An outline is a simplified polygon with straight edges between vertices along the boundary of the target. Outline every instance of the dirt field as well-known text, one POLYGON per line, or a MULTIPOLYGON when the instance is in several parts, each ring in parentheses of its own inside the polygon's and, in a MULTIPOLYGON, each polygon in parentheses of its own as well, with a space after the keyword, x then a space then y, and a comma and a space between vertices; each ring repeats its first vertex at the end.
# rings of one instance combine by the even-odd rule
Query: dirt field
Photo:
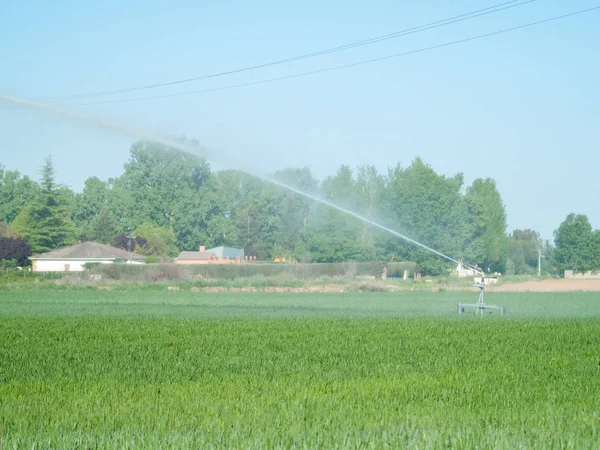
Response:
POLYGON ((490 286, 487 290, 491 292, 562 292, 585 291, 600 291, 600 279, 594 280, 560 279, 547 279, 549 280, 538 281, 532 280, 519 283, 508 283, 498 286, 490 286))
MULTIPOLYGON (((524 282, 507 283, 499 286, 488 286, 486 290, 489 292, 574 292, 578 291, 595 292, 600 292, 600 280, 551 279, 540 281, 532 280, 524 282)), ((389 292, 394 292, 406 290, 413 290, 408 286, 402 286, 373 284, 366 286, 353 286, 337 285, 327 286, 323 285, 315 286, 291 287, 267 287, 259 289, 253 287, 235 288, 216 287, 196 288, 192 288, 192 291, 217 292, 225 291, 242 292, 256 292, 260 291, 267 292, 340 292, 358 290, 389 292)), ((462 288, 449 288, 452 290, 477 290, 472 288, 460 287, 462 288)), ((434 286, 431 290, 435 291, 440 288, 434 286)))
MULTIPOLYGON (((476 292, 477 288, 469 286, 449 286, 427 285, 416 286, 411 283, 401 284, 386 284, 379 282, 356 284, 308 285, 295 287, 277 286, 253 287, 255 286, 239 287, 211 286, 207 287, 191 287, 192 292, 286 292, 313 293, 346 292, 360 291, 365 292, 395 292, 412 290, 433 291, 445 290, 454 291, 471 291, 476 292)), ((592 280, 570 279, 548 279, 541 281, 532 280, 521 282, 508 282, 497 286, 493 285, 485 287, 487 292, 600 292, 600 279, 592 280)), ((97 290, 113 291, 113 286, 103 286, 96 286, 97 290)), ((176 286, 169 286, 168 291, 179 291, 187 289, 176 286)))

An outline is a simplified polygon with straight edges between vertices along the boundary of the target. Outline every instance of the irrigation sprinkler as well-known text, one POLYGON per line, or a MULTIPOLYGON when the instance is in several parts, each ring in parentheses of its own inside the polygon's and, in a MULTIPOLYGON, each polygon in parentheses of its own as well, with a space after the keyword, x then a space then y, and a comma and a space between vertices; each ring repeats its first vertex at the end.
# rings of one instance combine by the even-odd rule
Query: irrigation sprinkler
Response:
POLYGON ((486 282, 486 278, 484 273, 476 267, 468 267, 477 273, 481 274, 481 278, 475 282, 474 286, 480 289, 478 301, 477 303, 462 303, 462 302, 458 304, 458 311, 459 315, 465 314, 465 308, 475 308, 475 315, 479 314, 483 315, 486 310, 498 310, 503 317, 506 313, 506 309, 503 305, 498 305, 486 304, 484 301, 484 297, 486 282))
MULTIPOLYGON (((57 108, 51 105, 11 96, 0 93, 0 102, 6 101, 18 104, 26 107, 44 111, 56 115, 87 123, 122 134, 154 141, 183 152, 204 158, 208 158, 208 152, 196 144, 189 144, 176 139, 166 138, 144 130, 136 129, 108 121, 102 120, 73 111, 57 108)), ((461 264, 463 263, 437 250, 359 214, 329 201, 271 178, 228 164, 227 168, 240 170, 258 178, 320 203, 382 230, 454 263, 461 264)), ((463 314, 465 307, 476 307, 476 314, 482 313, 487 309, 499 309, 503 316, 506 310, 503 306, 495 305, 488 305, 484 303, 484 293, 486 281, 485 274, 477 266, 473 267, 467 266, 475 272, 481 274, 481 282, 475 283, 480 290, 479 302, 475 304, 459 303, 459 314, 463 314)), ((132 257, 131 242, 135 238, 128 233, 129 262, 131 263, 132 257)))

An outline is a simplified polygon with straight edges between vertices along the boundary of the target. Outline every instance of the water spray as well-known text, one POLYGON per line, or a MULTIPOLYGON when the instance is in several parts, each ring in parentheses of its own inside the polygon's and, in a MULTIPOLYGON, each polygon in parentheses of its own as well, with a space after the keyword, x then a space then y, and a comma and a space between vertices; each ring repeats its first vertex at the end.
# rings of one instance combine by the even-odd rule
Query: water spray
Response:
MULTIPOLYGON (((87 123, 116 133, 156 142, 186 153, 206 159, 213 159, 205 148, 155 134, 145 130, 125 126, 76 112, 63 109, 44 103, 7 95, 0 93, 0 101, 4 101, 43 111, 55 115, 87 123)), ((322 204, 382 230, 416 246, 420 247, 449 261, 458 264, 463 264, 451 257, 379 223, 352 211, 319 197, 303 191, 274 179, 242 169, 241 171, 292 192, 322 204)), ((479 301, 475 304, 467 304, 459 303, 459 313, 463 315, 465 307, 476 307, 476 313, 482 313, 487 308, 498 309, 504 314, 506 308, 496 305, 488 305, 483 302, 486 276, 482 271, 474 267, 468 267, 481 275, 481 280, 475 283, 480 290, 479 301)))
POLYGON ((196 145, 197 151, 195 152, 189 151, 182 142, 141 129, 125 126, 77 112, 55 107, 55 106, 31 100, 18 97, 10 96, 0 93, 0 101, 8 102, 49 113, 56 116, 74 120, 81 122, 114 132, 114 133, 156 142, 178 150, 193 154, 204 158, 208 155, 201 154, 198 150, 206 151, 202 148, 196 145))
MULTIPOLYGON (((207 150, 198 146, 168 138, 143 130, 124 126, 76 112, 55 107, 51 105, 17 97, 0 94, 0 99, 32 108, 39 109, 60 116, 84 122, 122 134, 153 141, 192 155, 208 159, 216 159, 209 155, 207 150)), ((241 171, 297 194, 318 202, 355 218, 363 222, 387 232, 412 244, 418 246, 447 260, 459 264, 457 260, 396 231, 369 219, 359 214, 314 195, 308 193, 269 177, 250 172, 246 169, 241 171)))

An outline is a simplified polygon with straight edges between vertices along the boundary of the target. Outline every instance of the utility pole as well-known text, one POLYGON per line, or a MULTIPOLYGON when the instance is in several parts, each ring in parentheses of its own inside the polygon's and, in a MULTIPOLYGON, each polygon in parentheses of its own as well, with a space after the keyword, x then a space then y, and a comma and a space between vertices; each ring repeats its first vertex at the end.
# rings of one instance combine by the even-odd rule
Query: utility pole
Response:
POLYGON ((543 256, 543 251, 541 247, 539 247, 538 250, 538 277, 541 277, 541 259, 543 256))
POLYGON ((129 264, 133 263, 132 262, 132 253, 131 244, 132 242, 131 229, 132 228, 128 227, 128 236, 127 234, 128 239, 128 243, 129 259, 129 264))

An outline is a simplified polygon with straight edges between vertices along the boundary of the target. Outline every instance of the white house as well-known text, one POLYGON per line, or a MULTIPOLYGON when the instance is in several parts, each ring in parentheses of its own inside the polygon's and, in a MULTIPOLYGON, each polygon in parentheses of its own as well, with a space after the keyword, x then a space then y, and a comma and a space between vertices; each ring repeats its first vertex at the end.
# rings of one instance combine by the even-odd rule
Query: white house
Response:
POLYGON ((32 262, 32 270, 35 272, 74 272, 83 271, 85 263, 122 264, 128 263, 137 264, 144 264, 146 257, 131 253, 131 261, 129 252, 121 249, 109 246, 96 242, 85 242, 76 245, 33 256, 29 258, 32 262))

